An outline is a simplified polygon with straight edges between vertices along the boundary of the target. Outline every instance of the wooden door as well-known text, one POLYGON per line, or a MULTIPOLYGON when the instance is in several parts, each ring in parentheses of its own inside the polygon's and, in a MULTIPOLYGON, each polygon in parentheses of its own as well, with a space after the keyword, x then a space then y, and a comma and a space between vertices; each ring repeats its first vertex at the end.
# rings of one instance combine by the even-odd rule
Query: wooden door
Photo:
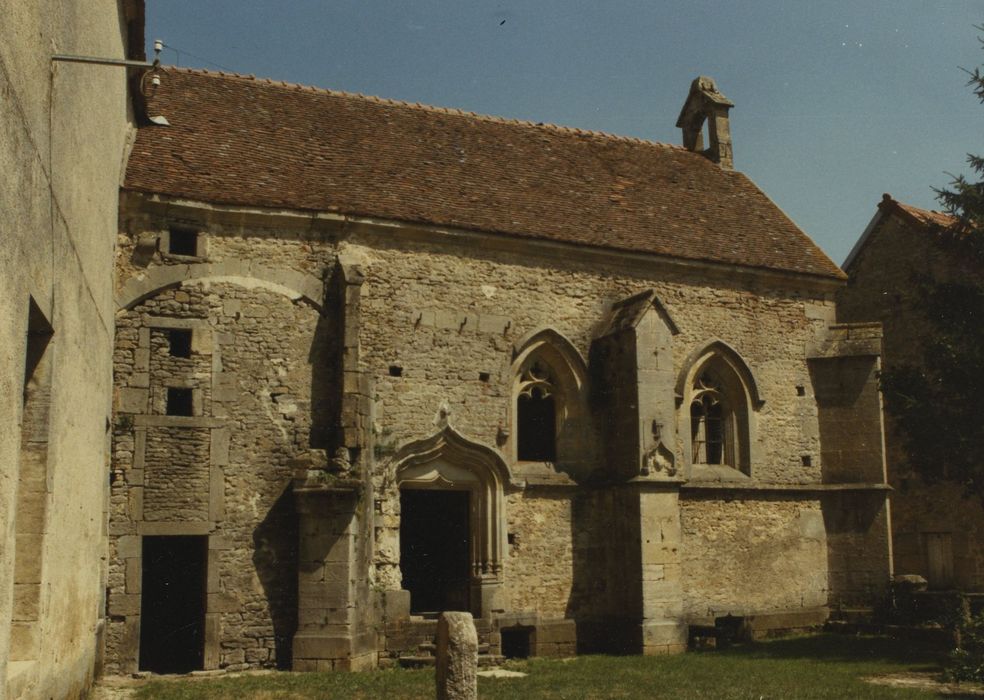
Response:
POLYGON ((927 565, 927 579, 930 587, 936 589, 945 589, 953 586, 953 553, 951 533, 924 533, 924 537, 927 565))

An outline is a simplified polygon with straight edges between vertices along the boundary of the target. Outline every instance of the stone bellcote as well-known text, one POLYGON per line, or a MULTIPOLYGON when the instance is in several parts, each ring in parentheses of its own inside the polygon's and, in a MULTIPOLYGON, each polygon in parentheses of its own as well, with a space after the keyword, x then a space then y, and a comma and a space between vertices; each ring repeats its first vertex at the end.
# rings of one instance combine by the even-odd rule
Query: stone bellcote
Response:
POLYGON ((733 159, 729 123, 729 109, 735 105, 719 91, 713 79, 705 76, 699 76, 692 82, 688 96, 675 125, 682 130, 684 147, 691 151, 701 153, 727 170, 733 169, 733 159), (705 149, 702 130, 705 120, 708 124, 708 143, 705 149))

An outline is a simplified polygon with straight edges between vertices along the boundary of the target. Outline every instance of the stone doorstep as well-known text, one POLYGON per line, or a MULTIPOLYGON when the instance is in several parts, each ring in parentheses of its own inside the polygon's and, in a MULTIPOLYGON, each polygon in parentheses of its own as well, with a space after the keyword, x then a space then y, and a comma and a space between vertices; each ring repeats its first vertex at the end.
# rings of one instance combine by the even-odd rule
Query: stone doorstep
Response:
MULTIPOLYGON (((527 614, 506 616, 492 620, 476 620, 475 624, 479 639, 479 653, 480 665, 498 665, 505 659, 499 654, 491 653, 498 650, 501 630, 513 627, 529 627, 535 629, 535 639, 530 650, 532 656, 553 657, 572 655, 576 653, 577 626, 573 620, 565 619, 542 620, 527 614)), ((436 631, 431 632, 437 624, 430 620, 413 620, 408 623, 387 626, 386 650, 392 655, 397 657, 396 662, 405 667, 418 667, 430 664, 436 649, 435 639, 436 631)))
MULTIPOLYGON (((432 620, 411 620, 410 622, 387 629, 387 650, 398 655, 396 659, 391 659, 389 663, 405 668, 416 668, 431 667, 435 665, 437 622, 432 620), (396 636, 406 642, 416 642, 414 651, 410 652, 405 651, 409 646, 402 647, 403 654, 400 648, 390 644, 390 630, 400 633, 396 636)), ((492 627, 489 620, 473 620, 479 640, 478 649, 478 666, 483 667, 493 667, 501 665, 505 660, 503 656, 491 653, 492 647, 490 640, 492 627)))
POLYGON ((873 616, 873 609, 869 607, 860 607, 856 608, 840 608, 836 610, 832 610, 830 618, 827 622, 836 622, 865 623, 870 622, 873 616))
MULTIPOLYGON (((418 645, 418 650, 424 654, 428 654, 434 655, 436 652, 436 644, 432 642, 428 642, 418 645)), ((488 653, 490 650, 490 645, 487 643, 478 643, 478 654, 488 653)))
MULTIPOLYGON (((436 658, 431 655, 409 655, 400 657, 396 660, 400 667, 409 669, 433 667, 436 665, 436 658)), ((479 667, 496 667, 504 663, 505 657, 499 655, 483 654, 479 654, 477 659, 479 667)))
POLYGON ((822 626, 829 617, 829 610, 825 607, 805 610, 744 615, 744 625, 751 634, 776 630, 792 629, 799 629, 822 626))
MULTIPOLYGON (((817 608, 808 610, 753 614, 744 616, 736 615, 735 619, 742 619, 738 637, 753 640, 758 640, 781 635, 807 631, 821 627, 828 622, 829 612, 826 608, 817 608)), ((708 618, 688 624, 688 647, 698 649, 714 648, 727 641, 721 634, 728 635, 727 630, 716 625, 713 619, 708 618)))

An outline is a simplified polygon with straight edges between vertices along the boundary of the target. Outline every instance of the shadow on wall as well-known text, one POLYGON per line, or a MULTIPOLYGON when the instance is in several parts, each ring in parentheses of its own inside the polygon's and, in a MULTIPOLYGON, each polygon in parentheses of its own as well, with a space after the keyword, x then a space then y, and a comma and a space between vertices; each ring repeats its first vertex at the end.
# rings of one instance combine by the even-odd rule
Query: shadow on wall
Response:
POLYGON ((886 512, 884 492, 850 494, 833 493, 822 498, 822 510, 826 535, 829 578, 829 600, 831 605, 867 605, 878 599, 888 583, 890 565, 888 555, 886 512))
POLYGON ((638 537, 626 531, 626 524, 632 522, 632 501, 609 489, 588 489, 574 497, 572 505, 571 529, 573 562, 573 578, 571 594, 566 609, 566 617, 574 619, 577 626, 577 653, 638 653, 641 643, 638 633, 638 607, 641 600, 641 581, 638 575, 640 560, 632 546, 638 537))
POLYGON ((325 308, 318 318, 308 358, 311 368, 311 423, 309 441, 309 448, 329 450, 342 443, 339 433, 339 416, 342 393, 342 366, 338 339, 342 337, 338 319, 334 317, 330 306, 326 303, 325 308))
POLYGON ((290 670, 292 663, 292 640, 297 627, 297 562, 298 522, 292 487, 288 485, 253 532, 254 551, 252 560, 269 606, 274 630, 277 669, 290 670))

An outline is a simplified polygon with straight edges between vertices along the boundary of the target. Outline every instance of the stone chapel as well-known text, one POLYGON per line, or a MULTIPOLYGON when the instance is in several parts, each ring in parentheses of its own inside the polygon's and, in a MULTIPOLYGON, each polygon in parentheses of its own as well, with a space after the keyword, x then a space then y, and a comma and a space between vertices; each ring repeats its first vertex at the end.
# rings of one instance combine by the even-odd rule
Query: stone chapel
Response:
POLYGON ((219 73, 166 67, 148 96, 147 111, 159 118, 138 128, 122 184, 117 251, 106 666, 109 671, 167 671, 264 666, 309 670, 373 668, 424 654, 440 610, 471 610, 489 656, 567 655, 582 651, 669 653, 686 649, 689 629, 737 617, 752 633, 815 626, 834 608, 869 600, 888 582, 892 570, 880 400, 876 378, 881 352, 880 324, 837 324, 835 297, 845 274, 733 163, 728 101, 708 77, 694 80, 680 113, 683 147, 219 73))

